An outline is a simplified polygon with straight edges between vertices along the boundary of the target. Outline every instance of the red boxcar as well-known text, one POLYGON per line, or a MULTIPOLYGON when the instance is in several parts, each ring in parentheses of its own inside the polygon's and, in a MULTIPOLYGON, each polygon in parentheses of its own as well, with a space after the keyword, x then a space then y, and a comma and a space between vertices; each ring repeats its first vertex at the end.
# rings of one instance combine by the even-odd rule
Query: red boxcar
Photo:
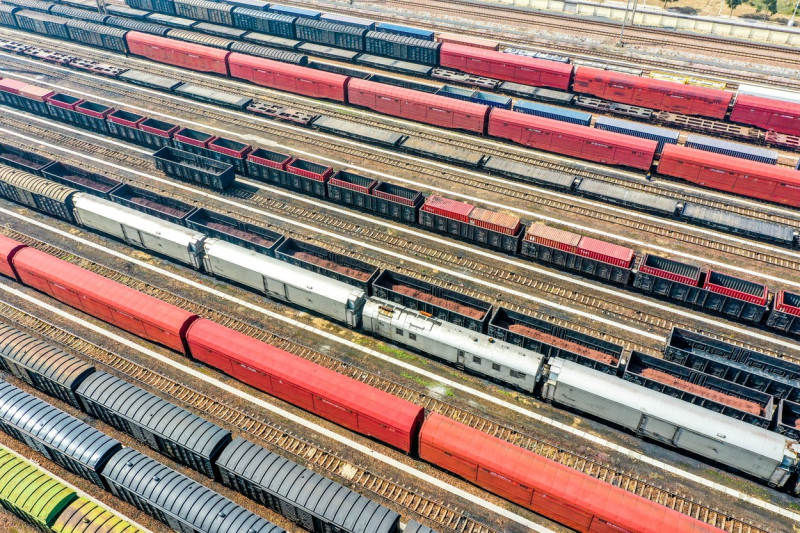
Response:
POLYGON ((726 91, 682 84, 675 82, 646 78, 628 74, 585 67, 577 67, 573 85, 573 92, 589 94, 611 101, 678 113, 724 119, 734 94, 726 91))
POLYGON ((577 249, 577 254, 586 257, 625 268, 630 268, 635 254, 634 250, 626 247, 584 236, 581 239, 577 249))
POLYGON ((66 304, 145 339, 161 344, 182 353, 186 352, 183 339, 189 324, 198 317, 194 314, 69 263, 32 248, 22 248, 13 258, 14 266, 22 283, 41 291, 66 304))
POLYGON ((421 458, 462 477, 491 492, 581 532, 624 533, 713 533, 721 533, 718 529, 610 484, 571 469, 546 458, 478 430, 437 414, 431 414, 422 427, 419 442, 419 453, 421 458))
POLYGON ((350 104, 366 107, 382 113, 448 128, 484 133, 489 107, 482 105, 399 87, 359 79, 351 78, 348 87, 348 96, 350 104))
POLYGON ((228 63, 231 77, 247 80, 255 84, 302 95, 345 102, 348 77, 342 75, 275 61, 263 58, 233 52, 228 59, 228 63))
POLYGON ((340 374, 273 346, 205 319, 199 319, 192 324, 187 334, 189 350, 193 357, 245 383, 359 433, 367 435, 407 452, 412 452, 424 413, 422 407, 340 374))
POLYGON ((493 109, 489 119, 488 132, 490 136, 507 139, 531 147, 583 159, 614 165, 631 167, 646 170, 651 167, 657 147, 657 142, 649 140, 531 115, 500 109, 493 109))
POLYGON ((730 117, 730 121, 757 126, 763 129, 791 135, 800 136, 800 104, 749 95, 739 94, 736 99, 730 117))
POLYGON ((131 31, 126 34, 126 40, 131 53, 151 59, 155 61, 203 72, 211 72, 228 76, 227 57, 231 55, 229 51, 206 46, 138 32, 131 31))
POLYGON ((800 207, 800 173, 794 169, 772 165, 670 144, 665 144, 658 167, 659 173, 679 178, 710 188, 731 192, 744 196, 770 201, 795 207, 800 207))
POLYGON ((19 280, 18 276, 15 270, 13 262, 15 254, 22 249, 26 247, 26 245, 7 237, 0 235, 0 273, 9 277, 19 280))
POLYGON ((478 48, 456 44, 443 43, 440 52, 440 66, 456 69, 467 73, 529 85, 548 87, 563 90, 569 90, 572 79, 573 69, 572 65, 568 64, 478 48))

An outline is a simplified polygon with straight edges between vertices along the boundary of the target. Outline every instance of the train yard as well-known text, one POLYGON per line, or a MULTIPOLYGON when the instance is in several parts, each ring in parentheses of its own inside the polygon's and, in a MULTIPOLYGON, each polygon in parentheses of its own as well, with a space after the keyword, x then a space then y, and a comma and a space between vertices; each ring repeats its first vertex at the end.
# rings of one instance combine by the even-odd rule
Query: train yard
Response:
MULTIPOLYGON (((225 4, 188 0, 108 4, 115 23, 81 0, 65 5, 18 0, 0 4, 0 276, 0 444, 27 455, 57 477, 89 480, 94 501, 152 531, 350 531, 368 532, 665 531, 792 532, 800 520, 796 497, 800 483, 800 278, 800 216, 793 190, 800 186, 796 116, 782 123, 770 109, 798 107, 787 79, 732 74, 727 78, 701 62, 671 74, 623 61, 612 50, 579 60, 574 42, 543 55, 501 52, 505 47, 538 48, 531 38, 468 42, 484 30, 457 31, 449 24, 408 29, 409 18, 352 18, 349 6, 315 6, 331 15, 250 0, 225 4), (167 438, 176 419, 104 412, 117 395, 108 384, 88 393, 96 381, 135 384, 139 402, 165 402, 219 429, 220 443, 199 462, 186 456, 188 433, 167 438), (71 452, 69 441, 52 442, 13 415, 24 403, 65 413, 106 447, 91 463, 71 452), (724 111, 659 104, 645 96, 602 93, 578 82, 591 70, 700 101, 715 93, 724 111), (180 506, 137 483, 139 478, 195 491, 204 506, 180 506), (506 57, 507 64, 569 74, 565 83, 491 70, 506 57), (548 144, 500 132, 518 120, 523 132, 547 131, 548 144), (70 356, 71 380, 36 353, 70 356), (444 58, 457 52, 495 66, 471 66, 444 58), (696 137, 714 132, 739 143, 725 145, 696 137), (588 138, 579 150, 549 140, 588 138), (263 32, 249 41, 236 20, 263 32), (257 460, 294 466, 247 468, 257 460), (697 180, 684 169, 699 157, 697 180), (706 177, 724 170, 730 183, 706 177), (693 86, 686 72, 707 81, 693 86)), ((796 65, 781 49, 713 41, 714 48, 789 68, 796 65)), ((37 530, 60 532, 57 513, 19 507, 0 489, 1 504, 37 530)), ((701 53, 693 37, 658 32, 658 39, 701 53)), ((425 6, 430 13, 483 12, 466 4, 425 6)), ((503 10, 519 28, 539 21, 503 10)), ((397 9, 423 10, 412 2, 396 2, 397 9)), ((598 23, 589 33, 609 33, 598 23)))

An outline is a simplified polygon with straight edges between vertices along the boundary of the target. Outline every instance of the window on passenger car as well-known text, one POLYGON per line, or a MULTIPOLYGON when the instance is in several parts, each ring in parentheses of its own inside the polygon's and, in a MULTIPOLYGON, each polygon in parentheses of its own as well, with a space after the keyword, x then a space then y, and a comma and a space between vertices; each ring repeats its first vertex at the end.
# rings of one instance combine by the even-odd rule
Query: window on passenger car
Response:
POLYGON ((481 364, 481 358, 477 356, 473 356, 472 359, 473 359, 473 363, 480 364, 481 364))
POLYGON ((416 334, 410 333, 409 334, 409 340, 415 340, 417 339, 416 334))
POLYGON ((510 370, 510 375, 512 378, 521 379, 525 379, 526 375, 525 373, 519 372, 514 370, 510 370))
POLYGON ((500 371, 501 367, 500 365, 496 363, 492 363, 492 369, 496 371, 500 371))
POLYGON ((396 334, 402 336, 403 334, 403 330, 400 328, 396 328, 396 334))

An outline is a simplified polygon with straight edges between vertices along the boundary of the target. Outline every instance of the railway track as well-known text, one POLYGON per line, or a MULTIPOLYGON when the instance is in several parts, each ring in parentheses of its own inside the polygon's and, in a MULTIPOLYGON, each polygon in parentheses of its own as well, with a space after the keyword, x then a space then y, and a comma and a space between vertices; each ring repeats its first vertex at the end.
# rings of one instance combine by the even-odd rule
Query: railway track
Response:
MULTIPOLYGON (((453 14, 456 18, 463 19, 466 7, 468 12, 479 13, 477 20, 492 20, 502 15, 504 21, 510 20, 534 27, 563 30, 569 33, 575 32, 578 25, 582 33, 618 40, 621 22, 586 20, 576 17, 536 10, 525 11, 498 3, 484 6, 474 2, 459 0, 445 2, 421 3, 405 0, 392 0, 391 5, 405 6, 432 12, 445 12, 453 14), (602 26, 610 29, 602 31, 595 26, 602 26), (488 11, 477 12, 482 7, 488 11)), ((800 68, 795 50, 787 50, 778 58, 775 54, 783 49, 777 46, 746 41, 737 41, 703 34, 693 35, 649 26, 638 31, 637 26, 631 25, 625 35, 626 42, 652 46, 679 46, 684 50, 691 50, 708 54, 708 42, 722 46, 721 53, 736 56, 747 62, 752 62, 755 50, 767 53, 754 55, 758 59, 780 63, 787 67, 800 68), (665 35, 666 39, 654 39, 653 35, 665 35), (676 38, 682 42, 676 44, 676 38)), ((363 9, 326 3, 322 8, 318 2, 303 0, 292 0, 287 3, 324 11, 350 15, 403 24, 412 23, 423 27, 430 26, 430 17, 415 17, 411 14, 365 13, 363 9)), ((436 27, 448 26, 448 30, 457 33, 492 40, 502 40, 502 44, 530 47, 544 46, 550 49, 553 45, 552 41, 530 37, 521 37, 509 32, 489 33, 485 30, 471 30, 462 26, 443 24, 439 22, 436 27)), ((800 88, 800 81, 789 78, 772 79, 761 74, 747 74, 737 73, 737 78, 753 83, 800 88)), ((586 48, 559 40, 557 52, 584 57, 587 53, 586 48)), ((592 49, 590 55, 628 64, 631 58, 605 50, 592 49)), ((697 69, 667 58, 659 58, 660 63, 681 70, 695 70, 701 75, 708 75, 707 70, 697 69)), ((716 75, 725 74, 724 69, 717 69, 716 75)))
MULTIPOLYGON (((486 281, 495 283, 500 281, 516 290, 525 292, 536 291, 554 299, 560 299, 569 305, 589 308, 600 315, 635 324, 648 331, 660 331, 666 339, 673 326, 693 330, 690 324, 674 318, 635 309, 626 303, 618 303, 595 296, 578 288, 569 288, 522 274, 510 268, 503 268, 388 233, 381 228, 372 228, 324 213, 320 210, 292 205, 278 198, 270 198, 264 195, 254 195, 250 189, 233 187, 221 195, 247 202, 268 211, 306 223, 312 223, 319 227, 334 229, 345 235, 357 236, 383 248, 403 250, 410 255, 439 264, 443 263, 449 268, 473 273, 486 281)), ((490 294, 422 273, 416 268, 410 268, 363 254, 341 246, 336 246, 338 253, 436 285, 440 285, 489 303, 552 322, 552 317, 531 310, 515 302, 502 299, 499 294, 490 294)), ((115 160, 117 152, 75 139, 35 126, 30 126, 37 137, 79 152, 89 152, 104 160, 115 160)), ((654 355, 660 355, 660 346, 615 336, 561 319, 559 325, 622 345, 627 350, 635 350, 654 355)), ((101 169, 93 169, 115 179, 162 193, 164 191, 145 180, 135 180, 101 169)), ((143 159, 125 155, 125 162, 140 172, 157 174, 154 164, 143 159)), ((170 191, 170 195, 191 205, 198 205, 198 200, 181 191, 170 191)), ((306 239, 331 250, 331 243, 304 234, 306 239)), ((758 350, 780 358, 782 353, 760 345, 758 350)), ((263 226, 264 220, 255 221, 234 211, 233 216, 263 226)), ((73 164, 86 169, 86 161, 72 160, 73 164)), ((23 142, 15 141, 16 146, 24 148, 23 142)), ((17 123, 16 128, 24 128, 25 124, 17 123)), ((277 231, 284 232, 285 228, 275 227, 277 231)), ((714 332, 705 332, 713 337, 714 332)))
MULTIPOLYGON (((464 516, 443 502, 433 500, 412 490, 400 482, 381 476, 348 461, 332 450, 324 450, 277 426, 238 408, 193 389, 131 360, 108 351, 80 337, 8 304, 0 301, 0 317, 8 323, 51 341, 111 368, 244 432, 311 463, 376 495, 440 525, 461 533, 495 533, 492 529, 464 516)), ((732 533, 767 533, 767 531, 668 489, 648 482, 604 464, 586 458, 487 419, 357 368, 214 311, 200 304, 186 300, 116 272, 116 281, 126 280, 128 286, 149 288, 148 293, 166 297, 168 301, 237 330, 400 397, 419 404, 430 410, 451 418, 602 480, 732 533)), ((38 242, 38 248, 65 254, 58 248, 26 236, 28 243, 38 242)))
MULTIPOLYGON (((795 218, 770 212, 767 206, 750 207, 746 205, 720 200, 704 195, 701 189, 692 187, 692 192, 680 191, 663 188, 643 180, 613 176, 575 167, 530 153, 522 154, 515 150, 483 145, 478 137, 474 140, 465 140, 463 134, 456 138, 445 135, 430 133, 406 126, 397 126, 377 118, 359 116, 359 123, 406 135, 410 135, 474 152, 501 157, 551 170, 594 179, 644 192, 660 195, 667 193, 670 197, 686 202, 691 202, 758 219, 794 226, 800 226, 800 216, 795 218)), ((332 112, 327 108, 311 104, 299 103, 293 99, 274 94, 267 97, 256 89, 237 88, 238 94, 258 100, 294 108, 313 114, 325 114, 352 121, 352 113, 346 108, 332 112)), ((226 92, 232 91, 229 86, 205 74, 184 70, 181 75, 182 79, 198 85, 226 92)), ((154 75, 170 77, 170 73, 163 70, 163 66, 157 63, 143 65, 139 63, 130 64, 128 59, 121 55, 114 56, 127 67, 154 75)), ((69 49, 70 43, 63 43, 62 52, 81 56, 101 62, 107 62, 108 58, 103 53, 89 52, 82 49, 69 49)), ((24 41, 43 47, 52 47, 52 41, 31 34, 0 28, 0 35, 5 31, 13 31, 25 36, 24 41)), ((298 135, 281 128, 274 128, 279 135, 291 138, 298 135)), ((106 89, 101 83, 83 82, 102 91, 106 89)), ((133 90, 115 89, 126 95, 136 95, 133 90)), ((35 69, 43 74, 49 74, 48 68, 35 69)), ((405 163, 391 163, 395 166, 407 167, 405 163)), ((2 51, 5 55, 13 57, 9 52, 2 51)), ((315 144, 321 144, 315 139, 315 144)))
MULTIPOLYGON (((522 274, 510 268, 503 268, 388 233, 381 228, 372 228, 324 213, 320 210, 289 204, 279 198, 271 198, 264 195, 253 195, 250 188, 233 187, 221 195, 248 202, 268 211, 321 227, 335 229, 345 235, 360 237, 383 248, 403 250, 413 256, 440 263, 444 263, 450 268, 472 272, 489 282, 503 281, 517 290, 527 292, 533 290, 553 298, 565 300, 571 305, 587 307, 602 315, 637 324, 648 331, 659 330, 666 337, 674 326, 692 330, 692 325, 674 318, 633 309, 630 305, 606 300, 575 288, 569 288, 522 274)), ((156 175, 158 171, 152 162, 72 138, 50 130, 0 116, 0 124, 7 124, 20 131, 29 131, 39 138, 75 151, 93 154, 102 160, 119 161, 138 171, 156 175)), ((532 316, 531 310, 514 302, 504 300, 497 294, 489 294, 421 273, 418 269, 403 266, 337 246, 339 253, 434 284, 441 285, 484 301, 532 316)), ((655 355, 659 355, 659 347, 617 337, 564 320, 559 325, 620 344, 628 350, 636 350, 655 355)), ((101 169, 94 170, 124 182, 144 187, 162 193, 148 181, 135 180, 101 169)), ((170 195, 192 205, 198 205, 198 200, 180 191, 171 191, 170 195)), ((777 357, 786 357, 779 352, 759 345, 758 350, 777 357)), ((324 248, 331 248, 331 244, 312 237, 303 236, 318 243, 324 248)), ((24 144, 20 140, 9 139, 12 144, 24 149, 24 144)), ((536 317, 552 322, 552 318, 537 312, 536 317)), ((86 168, 86 161, 72 160, 75 165, 86 168)), ((247 219, 239 213, 231 213, 238 218, 247 219)), ((265 223, 249 219, 257 225, 265 223)), ((714 332, 705 332, 713 337, 714 332)), ((281 232, 285 228, 275 228, 281 232)))

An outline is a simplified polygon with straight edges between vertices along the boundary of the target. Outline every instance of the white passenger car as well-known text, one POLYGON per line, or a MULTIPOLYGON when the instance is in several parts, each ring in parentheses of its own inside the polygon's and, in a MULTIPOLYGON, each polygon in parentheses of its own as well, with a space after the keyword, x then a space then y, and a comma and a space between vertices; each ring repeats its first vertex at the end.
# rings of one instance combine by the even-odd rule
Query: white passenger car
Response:
POLYGON ((366 294, 364 290, 304 269, 248 249, 217 239, 208 239, 205 244, 204 266, 206 271, 219 277, 239 283, 263 293, 272 298, 291 303, 334 319, 356 329, 360 324, 362 310, 366 301, 366 294))
POLYGON ((491 379, 532 393, 539 376, 544 356, 540 354, 468 329, 424 315, 417 311, 380 298, 371 297, 364 308, 363 317, 363 329, 396 343, 405 345, 491 379))
POLYGON ((83 193, 73 196, 74 216, 80 225, 118 238, 131 245, 171 258, 199 270, 202 264, 203 243, 206 238, 204 234, 112 202, 83 193))
POLYGON ((800 446, 779 434, 652 390, 593 370, 569 361, 551 358, 549 373, 542 391, 542 398, 595 416, 628 429, 639 435, 656 440, 682 450, 688 451, 751 475, 777 487, 784 486, 794 471, 798 470, 800 446))

